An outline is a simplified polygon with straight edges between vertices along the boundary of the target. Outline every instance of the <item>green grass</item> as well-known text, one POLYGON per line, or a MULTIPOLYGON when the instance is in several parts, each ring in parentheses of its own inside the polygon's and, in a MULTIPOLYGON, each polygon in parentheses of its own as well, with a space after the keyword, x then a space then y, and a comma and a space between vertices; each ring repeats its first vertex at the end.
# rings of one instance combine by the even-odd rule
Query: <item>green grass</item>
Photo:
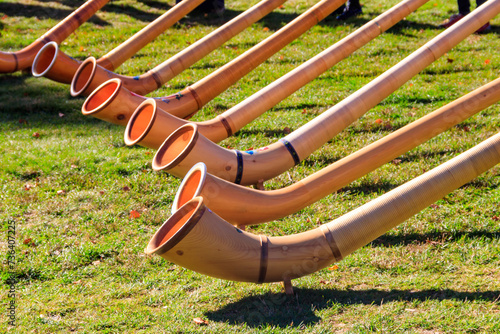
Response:
MULTIPOLYGON (((155 256, 146 256, 143 251, 153 233, 170 215, 169 210, 180 180, 167 174, 153 172, 150 166, 154 150, 123 145, 123 128, 81 115, 82 98, 71 98, 68 86, 20 72, 0 75, 0 210, 2 259, 6 261, 8 221, 16 222, 15 268, 10 270, 3 260, 1 267, 0 332, 27 333, 192 333, 196 332, 223 333, 366 333, 370 332, 411 333, 500 333, 500 166, 492 169, 338 263, 338 269, 325 269, 294 281, 295 296, 286 296, 279 284, 255 284, 223 281, 195 273, 155 256), (7 326, 8 278, 16 278, 16 328, 7 326), (202 327, 192 320, 199 317, 209 322, 202 327), (131 209, 140 212, 140 218, 130 218, 131 209)), ((265 183, 267 189, 285 187, 498 77, 500 66, 500 18, 495 18, 491 34, 472 35, 395 92, 295 168, 265 183)), ((222 143, 240 149, 264 146, 285 135, 285 127, 294 130, 365 85, 439 33, 438 24, 457 10, 455 1, 431 1, 416 12, 222 143)), ((287 235, 311 229, 321 223, 328 222, 444 162, 498 132, 500 108, 497 104, 415 149, 301 211, 280 220, 248 228, 256 234, 287 235)), ((365 1, 362 16, 342 24, 329 17, 206 105, 193 120, 209 119, 226 110, 348 34, 398 2, 394 0, 365 1)), ((103 55, 173 5, 173 1, 119 1, 113 1, 62 43, 63 51, 79 59, 103 55)), ((0 1, 0 50, 17 51, 34 40, 84 2, 78 1, 21 1, 0 1)), ((150 96, 170 95, 202 78, 252 46, 307 9, 313 0, 292 0, 191 67, 150 96)), ((223 18, 187 17, 118 68, 119 74, 138 75, 168 58, 250 6, 249 1, 226 1, 227 12, 223 18)))

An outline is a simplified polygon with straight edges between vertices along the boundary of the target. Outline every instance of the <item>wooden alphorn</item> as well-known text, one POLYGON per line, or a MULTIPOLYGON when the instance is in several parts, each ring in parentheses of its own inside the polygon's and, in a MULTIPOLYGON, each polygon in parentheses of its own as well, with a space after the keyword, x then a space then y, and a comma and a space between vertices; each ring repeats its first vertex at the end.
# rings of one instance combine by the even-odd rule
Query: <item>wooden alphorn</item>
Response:
POLYGON ((88 95, 94 91, 99 85, 112 78, 117 78, 122 80, 125 88, 139 94, 147 94, 157 89, 187 68, 201 59, 206 55, 269 13, 274 9, 287 1, 285 0, 263 0, 249 9, 239 15, 169 59, 144 74, 132 77, 118 74, 108 71, 103 68, 98 66, 94 59, 90 58, 84 61, 80 66, 76 72, 71 83, 70 91, 72 96, 88 95))
MULTIPOLYGON (((230 109, 211 120, 196 123, 200 134, 214 142, 218 142, 228 137, 284 99, 369 42, 394 25, 428 1, 429 0, 405 0, 371 21, 311 59, 230 109)), ((137 144, 151 148, 157 149, 171 133, 181 126, 191 122, 174 116, 158 107, 156 99, 149 99, 140 104, 132 115, 125 130, 124 138, 127 145, 137 144)))
MULTIPOLYGON (((193 85, 174 95, 162 98, 156 98, 156 103, 164 110, 173 115, 180 117, 186 117, 196 112, 204 105, 214 98, 270 57, 327 16, 341 5, 346 0, 323 0, 314 6, 275 33, 219 69, 193 85)), ((111 105, 101 106, 91 100, 96 98, 115 104, 121 104, 121 110, 124 109, 122 102, 115 97, 119 95, 130 95, 129 91, 124 86, 126 81, 122 81, 121 92, 114 91, 109 94, 97 89, 89 96, 82 107, 82 114, 89 115, 108 121, 117 120, 115 109, 111 105), (96 106, 95 108, 88 108, 89 103, 96 106)), ((124 116, 127 121, 140 103, 134 105, 130 104, 130 111, 124 116)), ((127 122, 115 122, 114 123, 126 125, 127 122)))
POLYGON ((147 254, 157 254, 176 264, 203 274, 228 280, 259 283, 284 281, 289 286, 292 279, 308 275, 344 258, 409 218, 452 191, 472 180, 500 162, 500 134, 496 134, 482 143, 449 161, 352 211, 318 228, 294 235, 275 237, 254 234, 243 231, 228 223, 211 211, 203 202, 202 196, 190 200, 170 217, 152 237, 145 250, 147 254))
MULTIPOLYGON (((98 65, 107 70, 112 71, 119 67, 121 64, 130 58, 155 38, 177 22, 205 0, 183 0, 114 49, 95 61, 98 65)), ((54 42, 46 45, 39 50, 33 62, 32 73, 35 77, 45 77, 58 82, 70 84, 81 62, 67 55, 59 49, 58 44, 54 42)))
POLYGON ((176 194, 172 207, 172 213, 192 198, 199 196, 204 197, 204 202, 212 211, 231 224, 241 226, 272 221, 293 214, 326 196, 338 190, 366 174, 383 165, 463 121, 500 100, 500 78, 487 84, 442 107, 352 154, 309 176, 285 188, 267 191, 258 190, 228 182, 207 173, 205 165, 201 163, 196 164, 187 174, 183 180, 176 194))
POLYGON ((229 150, 221 147, 212 142, 199 133, 195 124, 185 124, 169 136, 158 150, 152 162, 154 170, 165 170, 178 177, 183 177, 196 162, 204 162, 211 174, 232 182, 245 185, 251 185, 274 177, 293 167, 385 98, 411 78, 494 17, 500 12, 500 1, 489 0, 457 23, 437 36, 393 67, 356 92, 303 126, 278 141, 266 147, 248 151, 229 150))

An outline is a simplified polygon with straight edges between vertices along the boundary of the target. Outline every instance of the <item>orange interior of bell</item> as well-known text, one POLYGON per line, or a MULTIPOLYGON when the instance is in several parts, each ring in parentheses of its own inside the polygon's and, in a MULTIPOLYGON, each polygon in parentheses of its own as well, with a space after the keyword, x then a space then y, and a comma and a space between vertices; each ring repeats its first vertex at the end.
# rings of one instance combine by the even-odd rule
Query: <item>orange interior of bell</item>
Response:
POLYGON ((109 99, 116 90, 119 84, 113 81, 103 86, 98 90, 95 91, 87 100, 84 106, 84 111, 90 112, 94 110, 100 106, 109 99))

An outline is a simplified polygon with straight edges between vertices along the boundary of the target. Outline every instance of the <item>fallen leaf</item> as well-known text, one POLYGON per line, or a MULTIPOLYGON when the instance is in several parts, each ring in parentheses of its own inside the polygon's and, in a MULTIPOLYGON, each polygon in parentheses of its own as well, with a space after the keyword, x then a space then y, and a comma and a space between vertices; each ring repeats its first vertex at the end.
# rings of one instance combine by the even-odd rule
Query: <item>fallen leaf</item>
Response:
POLYGON ((130 213, 130 218, 134 218, 132 219, 138 218, 140 217, 140 213, 139 212, 135 210, 131 210, 130 213))
POLYGON ((338 265, 334 265, 330 267, 329 266, 328 270, 335 270, 339 269, 338 265))
POLYGON ((495 215, 495 216, 492 217, 492 220, 496 221, 500 220, 500 217, 499 217, 495 215))
POLYGON ((196 318, 194 318, 193 321, 194 322, 199 325, 208 325, 208 321, 198 317, 196 318))
POLYGON ((25 240, 24 238, 23 244, 28 244, 32 242, 32 239, 30 238, 26 238, 25 240))

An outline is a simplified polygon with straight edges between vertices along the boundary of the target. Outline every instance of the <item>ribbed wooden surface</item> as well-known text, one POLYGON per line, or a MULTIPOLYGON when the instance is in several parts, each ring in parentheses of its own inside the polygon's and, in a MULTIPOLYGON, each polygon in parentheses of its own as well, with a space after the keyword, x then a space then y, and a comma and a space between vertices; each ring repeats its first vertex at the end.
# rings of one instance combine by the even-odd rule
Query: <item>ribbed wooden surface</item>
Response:
POLYGON ((318 228, 295 235, 277 237, 257 236, 234 227, 205 207, 202 196, 192 199, 172 215, 152 238, 146 250, 147 253, 156 253, 170 261, 200 273, 224 279, 259 283, 266 282, 285 281, 307 275, 323 268, 355 251, 404 221, 455 189, 474 179, 480 174, 500 163, 500 133, 449 161, 337 219, 318 228))
MULTIPOLYGON (((187 175, 177 193, 184 192, 183 185, 199 186, 200 180, 204 180, 200 190, 195 195, 203 197, 206 205, 225 220, 235 225, 245 225, 271 221, 292 214, 317 201, 325 196, 338 190, 366 174, 435 136, 452 127, 500 100, 500 78, 499 78, 417 120, 381 139, 286 188, 268 191, 257 190, 232 183, 206 173, 203 178, 197 177, 192 181, 188 180, 191 176, 187 175)), ((174 200, 173 211, 181 206, 190 198, 183 195, 184 200, 179 203, 174 200)))

